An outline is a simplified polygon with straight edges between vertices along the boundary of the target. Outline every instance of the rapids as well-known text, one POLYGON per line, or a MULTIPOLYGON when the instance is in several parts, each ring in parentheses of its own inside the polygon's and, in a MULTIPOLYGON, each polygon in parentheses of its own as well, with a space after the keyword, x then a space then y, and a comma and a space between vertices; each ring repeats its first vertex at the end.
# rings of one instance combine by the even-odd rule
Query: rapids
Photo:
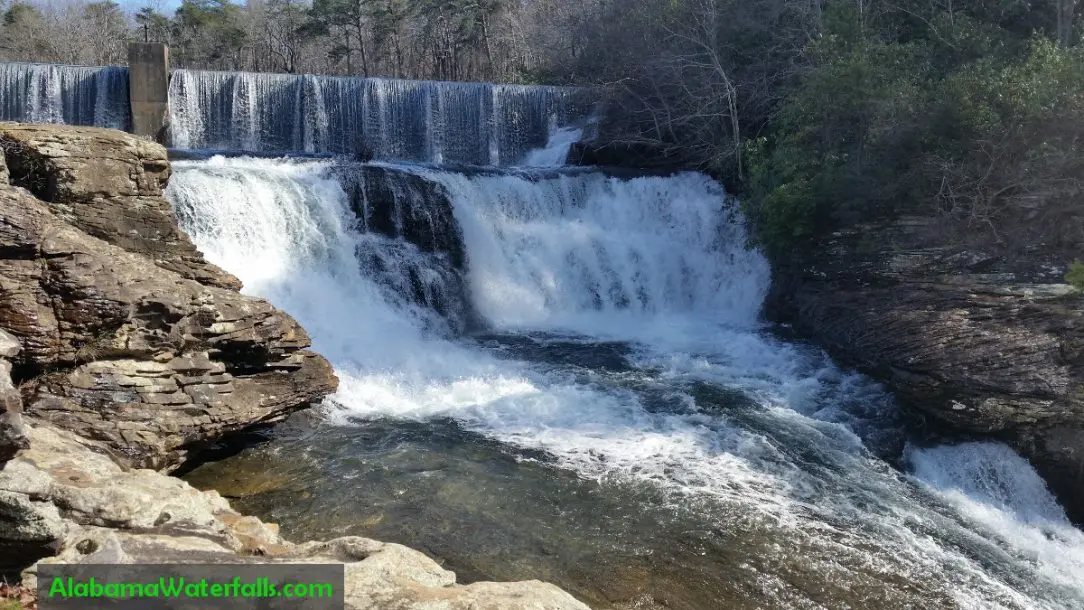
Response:
MULTIPOLYGON (((342 385, 317 417, 297 419, 237 456, 196 469, 189 480, 219 489, 241 508, 281 523, 288 535, 305 538, 360 534, 412 545, 441 558, 465 580, 546 578, 598 607, 658 608, 1074 608, 1084 604, 1084 534, 1072 526, 1028 463, 997 443, 922 447, 904 435, 892 397, 863 376, 840 369, 815 348, 781 339, 757 317, 771 274, 765 258, 746 245, 745 221, 718 184, 698 174, 623 179, 594 171, 549 170, 455 171, 432 166, 345 163, 341 160, 217 158, 176 162, 168 194, 184 227, 211 261, 238 275, 249 293, 265 297, 296 317, 335 366, 342 385), (358 196, 357 182, 386 181, 387 202, 358 196), (462 257, 434 246, 433 230, 459 245, 462 257), (451 229, 434 220, 442 209, 455 220, 451 229), (432 302, 462 302, 462 307, 433 307, 432 302)), ((523 165, 553 165, 531 152, 523 165)))

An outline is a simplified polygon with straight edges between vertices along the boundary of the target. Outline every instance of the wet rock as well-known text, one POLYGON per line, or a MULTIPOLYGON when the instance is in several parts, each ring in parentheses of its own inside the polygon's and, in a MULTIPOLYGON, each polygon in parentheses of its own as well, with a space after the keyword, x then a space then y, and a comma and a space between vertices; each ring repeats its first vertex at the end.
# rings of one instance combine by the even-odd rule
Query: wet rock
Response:
POLYGON ((1052 251, 1028 256, 1006 255, 956 243, 957 239, 945 234, 937 218, 910 217, 885 225, 852 227, 835 235, 813 253, 805 252, 802 260, 776 266, 773 289, 767 303, 767 315, 777 321, 789 323, 800 333, 817 341, 838 359, 885 381, 903 405, 942 433, 990 436, 1007 442, 1031 460, 1076 521, 1084 522, 1084 363, 1084 302, 1057 279, 1065 272, 1051 274, 1048 270, 1067 263, 1064 254, 1052 251))
POLYGON ((350 199, 352 208, 367 229, 394 238, 401 238, 417 246, 421 251, 447 255, 455 268, 461 269, 466 261, 459 228, 454 218, 450 196, 442 185, 410 172, 391 167, 344 164, 336 167, 336 172, 350 199))

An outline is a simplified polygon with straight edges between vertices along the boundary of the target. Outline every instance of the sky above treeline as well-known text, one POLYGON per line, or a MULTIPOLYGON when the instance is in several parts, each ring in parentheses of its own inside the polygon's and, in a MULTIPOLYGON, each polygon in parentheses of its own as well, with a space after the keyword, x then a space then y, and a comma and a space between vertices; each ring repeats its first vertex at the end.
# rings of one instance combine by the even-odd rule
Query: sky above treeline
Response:
POLYGON ((181 0, 114 0, 127 12, 137 12, 143 8, 149 6, 159 12, 167 14, 171 14, 181 5, 181 0))

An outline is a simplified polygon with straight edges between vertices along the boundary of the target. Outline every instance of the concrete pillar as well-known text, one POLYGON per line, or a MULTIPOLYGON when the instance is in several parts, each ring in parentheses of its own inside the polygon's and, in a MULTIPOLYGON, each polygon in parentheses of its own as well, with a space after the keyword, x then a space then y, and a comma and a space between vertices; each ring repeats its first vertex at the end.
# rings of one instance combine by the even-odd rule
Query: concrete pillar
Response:
POLYGON ((132 124, 132 134, 152 138, 156 141, 164 144, 169 117, 168 92, 169 76, 168 48, 162 43, 151 43, 129 42, 128 47, 129 73, 129 89, 132 124))

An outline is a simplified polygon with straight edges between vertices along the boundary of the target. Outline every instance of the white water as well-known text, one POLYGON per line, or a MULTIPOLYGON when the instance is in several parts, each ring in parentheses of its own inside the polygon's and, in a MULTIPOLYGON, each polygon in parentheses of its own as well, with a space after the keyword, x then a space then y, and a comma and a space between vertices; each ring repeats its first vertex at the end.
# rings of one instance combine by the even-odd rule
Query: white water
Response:
POLYGON ((239 275, 249 293, 266 297, 298 318, 314 339, 314 347, 333 361, 342 382, 329 416, 346 425, 359 418, 389 417, 416 420, 450 416, 467 428, 503 442, 547 451, 561 465, 587 477, 649 481, 690 507, 709 497, 716 508, 703 518, 723 523, 739 514, 778 536, 804 540, 810 556, 799 559, 826 574, 849 569, 896 575, 938 590, 963 607, 1059 608, 1084 603, 1081 555, 1084 543, 1027 464, 1000 445, 910 450, 915 481, 903 479, 865 451, 854 430, 887 416, 892 402, 870 382, 840 371, 819 354, 761 335, 756 315, 768 283, 768 265, 758 253, 745 249, 743 224, 717 185, 697 174, 621 181, 593 173, 531 181, 518 176, 473 176, 418 169, 450 191, 467 250, 470 297, 479 313, 497 330, 573 332, 580 342, 620 338, 637 342, 636 367, 621 384, 593 372, 580 377, 497 356, 451 334, 433 312, 413 305, 359 269, 354 253, 361 246, 385 248, 389 256, 415 256, 412 249, 359 231, 342 190, 323 163, 217 158, 207 162, 177 162, 168 193, 189 232, 211 261, 239 275), (698 380, 742 389, 762 406, 755 411, 703 412, 687 385, 698 380), (660 388, 680 407, 658 410, 630 388, 640 383, 660 388))
POLYGON ((528 151, 543 144, 551 130, 581 119, 591 110, 574 88, 457 82, 415 81, 394 79, 176 70, 170 82, 171 138, 173 147, 189 149, 236 149, 269 152, 290 152, 294 151, 363 154, 381 159, 486 165, 511 165, 522 161, 528 151))
POLYGON ((564 166, 571 147, 583 137, 583 129, 576 127, 560 127, 550 132, 546 146, 530 151, 522 163, 523 167, 557 167, 564 166))
POLYGON ((57 123, 126 129, 129 121, 128 76, 127 68, 115 67, 96 67, 17 63, 0 63, 0 119, 33 123, 57 123))

